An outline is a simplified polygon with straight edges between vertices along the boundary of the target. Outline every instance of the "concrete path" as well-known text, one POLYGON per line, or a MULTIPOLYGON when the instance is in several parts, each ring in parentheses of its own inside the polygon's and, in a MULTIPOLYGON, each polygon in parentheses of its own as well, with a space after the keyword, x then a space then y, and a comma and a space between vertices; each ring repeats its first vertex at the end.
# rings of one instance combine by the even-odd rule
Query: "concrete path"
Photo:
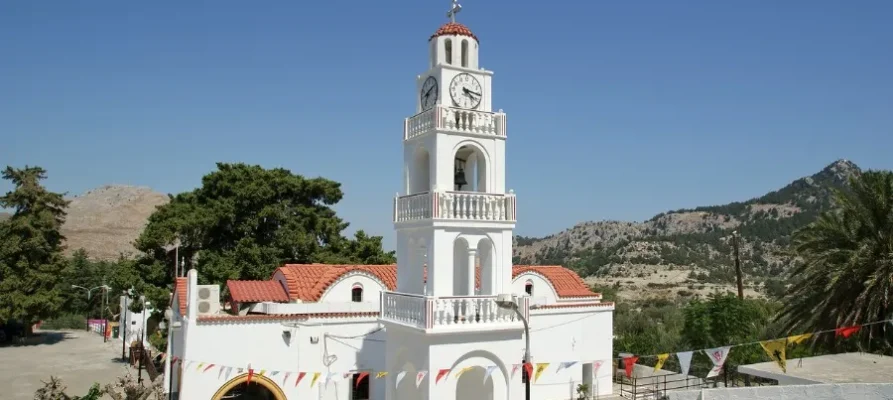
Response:
MULTIPOLYGON (((120 360, 121 354, 121 342, 117 340, 103 341, 102 337, 95 333, 83 331, 40 331, 41 343, 0 347, 0 400, 30 400, 34 398, 35 391, 44 386, 40 381, 48 381, 51 375, 62 379, 63 384, 69 388, 65 392, 70 396, 84 396, 95 381, 102 386, 115 382, 117 377, 126 375, 129 366, 120 360)), ((136 370, 130 369, 132 375, 136 376, 136 370)))

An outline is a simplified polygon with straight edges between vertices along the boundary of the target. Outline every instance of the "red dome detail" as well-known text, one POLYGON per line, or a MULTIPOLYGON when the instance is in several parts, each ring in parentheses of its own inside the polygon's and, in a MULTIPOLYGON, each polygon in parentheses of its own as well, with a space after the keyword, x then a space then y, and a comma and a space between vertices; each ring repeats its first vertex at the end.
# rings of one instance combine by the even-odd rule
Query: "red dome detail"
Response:
POLYGON ((458 35, 471 37, 477 41, 477 37, 473 34, 469 28, 462 24, 453 22, 448 22, 440 27, 430 38, 429 41, 437 37, 447 35, 458 35))

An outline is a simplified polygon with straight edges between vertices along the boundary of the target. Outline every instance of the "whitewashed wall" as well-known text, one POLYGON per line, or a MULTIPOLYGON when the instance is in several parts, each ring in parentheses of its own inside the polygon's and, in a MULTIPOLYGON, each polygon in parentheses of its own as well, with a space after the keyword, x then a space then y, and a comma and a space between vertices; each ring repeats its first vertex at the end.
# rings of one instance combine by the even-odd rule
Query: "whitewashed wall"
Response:
POLYGON ((378 302, 382 291, 387 290, 383 283, 375 277, 369 274, 362 272, 352 272, 344 275, 337 281, 330 286, 322 296, 319 302, 339 303, 352 302, 352 289, 356 284, 363 288, 363 302, 378 302))
POLYGON ((552 284, 541 275, 541 274, 530 271, 519 274, 512 283, 512 292, 519 295, 526 295, 526 287, 527 282, 531 282, 533 285, 533 292, 531 297, 544 299, 544 304, 553 304, 558 301, 558 297, 552 284))

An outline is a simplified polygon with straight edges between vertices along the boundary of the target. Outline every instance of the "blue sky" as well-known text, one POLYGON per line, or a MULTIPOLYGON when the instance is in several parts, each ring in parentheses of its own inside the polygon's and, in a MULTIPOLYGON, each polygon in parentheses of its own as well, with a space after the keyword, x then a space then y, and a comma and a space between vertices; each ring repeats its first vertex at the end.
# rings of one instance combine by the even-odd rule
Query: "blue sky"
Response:
MULTIPOLYGON (((508 185, 519 194, 519 235, 547 235, 585 220, 641 220, 668 209, 722 203, 754 197, 816 171, 838 158, 848 158, 864 168, 893 169, 893 1, 846 2, 819 0, 695 1, 467 0, 459 18, 481 38, 481 66, 494 71, 494 106, 508 112, 508 185)), ((427 39, 445 20, 448 0, 191 2, 65 2, 9 1, 0 3, 0 165, 41 165, 49 171, 48 188, 77 194, 106 183, 144 185, 166 194, 192 190, 217 161, 253 163, 341 181, 346 196, 336 209, 355 228, 386 237, 386 247, 392 247, 391 198, 401 187, 402 119, 414 113, 415 77, 427 68, 427 39)))

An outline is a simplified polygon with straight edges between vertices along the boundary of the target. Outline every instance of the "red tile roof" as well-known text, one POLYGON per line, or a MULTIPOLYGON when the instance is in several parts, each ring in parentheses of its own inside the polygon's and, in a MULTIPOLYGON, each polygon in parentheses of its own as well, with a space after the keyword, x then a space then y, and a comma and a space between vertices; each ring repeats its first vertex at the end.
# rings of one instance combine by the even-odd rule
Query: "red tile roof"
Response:
POLYGON ((287 264, 275 270, 274 274, 281 273, 285 279, 287 292, 291 299, 298 299, 308 302, 315 302, 319 300, 324 292, 335 282, 347 273, 356 272, 361 272, 369 274, 375 277, 389 290, 396 290, 396 265, 342 265, 320 264, 287 264))
POLYGON ((571 308, 594 307, 607 307, 614 306, 614 302, 601 302, 597 303, 579 303, 557 304, 553 304, 537 306, 536 309, 552 309, 571 308))
POLYGON ((574 271, 560 266, 546 266, 514 265, 512 272, 513 279, 519 275, 526 272, 532 272, 540 274, 551 283, 559 298, 580 297, 593 297, 599 295, 593 292, 574 271))
POLYGON ((232 301, 241 303, 246 302, 262 302, 266 301, 277 302, 288 302, 289 298, 288 294, 283 286, 277 281, 272 280, 268 281, 244 281, 228 280, 226 284, 232 301))
POLYGON ((312 318, 347 318, 370 317, 377 317, 381 314, 378 312, 333 312, 329 313, 295 314, 260 314, 238 315, 204 315, 198 317, 198 322, 208 323, 221 322, 230 322, 274 320, 306 320, 312 318))
POLYGON ((184 277, 177 277, 175 282, 174 295, 176 296, 181 316, 186 315, 187 303, 188 278, 184 277))
POLYGON ((472 38, 478 40, 476 36, 473 34, 469 28, 462 24, 453 22, 448 22, 443 25, 431 36, 429 40, 432 40, 437 37, 447 35, 456 35, 467 36, 472 38))

